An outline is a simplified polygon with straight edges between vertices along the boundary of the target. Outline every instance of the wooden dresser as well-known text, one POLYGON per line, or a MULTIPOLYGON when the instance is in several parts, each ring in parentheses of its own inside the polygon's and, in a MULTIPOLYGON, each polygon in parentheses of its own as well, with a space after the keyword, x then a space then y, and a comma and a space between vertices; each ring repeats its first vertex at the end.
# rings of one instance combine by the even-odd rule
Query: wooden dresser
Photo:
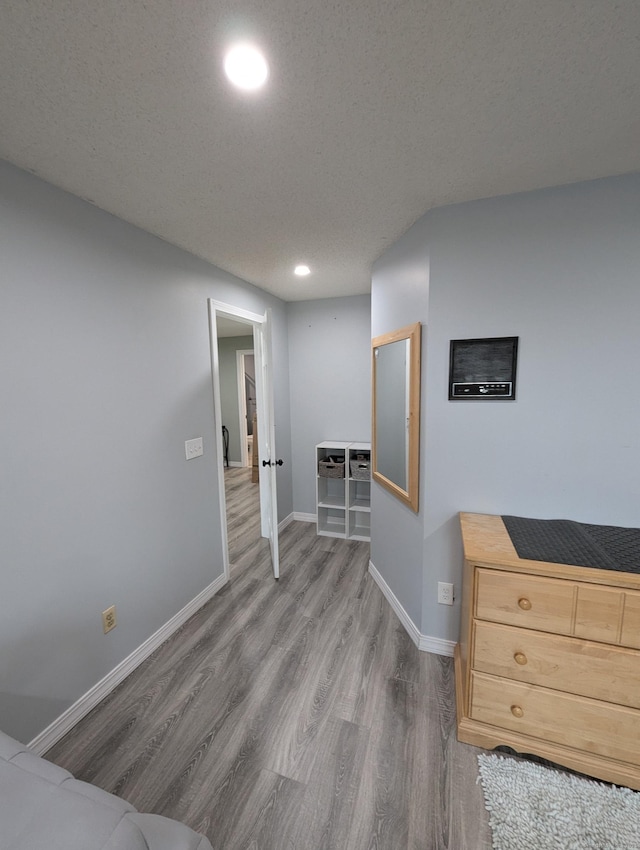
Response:
POLYGON ((534 754, 600 779, 640 790, 640 574, 519 559, 500 516, 464 513, 460 515, 465 559, 463 580, 461 638, 455 653, 458 740, 489 749, 504 744, 522 753, 534 754))

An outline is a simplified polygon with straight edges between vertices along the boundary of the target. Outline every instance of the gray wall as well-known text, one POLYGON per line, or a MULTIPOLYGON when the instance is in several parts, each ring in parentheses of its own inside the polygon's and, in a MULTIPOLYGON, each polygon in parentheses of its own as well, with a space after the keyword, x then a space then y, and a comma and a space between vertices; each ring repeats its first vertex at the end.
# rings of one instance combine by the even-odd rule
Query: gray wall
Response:
POLYGON ((209 296, 258 313, 273 307, 276 425, 279 454, 288 461, 279 474, 279 513, 282 518, 292 511, 287 330, 283 303, 215 268, 7 164, 0 164, 0 253, 2 260, 0 327, 0 538, 2 542, 2 616, 0 620, 0 728, 22 740, 30 740, 223 572, 214 437, 207 302, 209 296), (202 435, 206 452, 200 460, 185 461, 184 440, 202 435), (101 610, 115 603, 119 624, 107 637, 102 634, 101 610))
MULTIPOLYGON (((391 297, 393 256, 398 266, 423 258, 423 287, 429 291, 426 357, 423 365, 422 506, 423 536, 421 566, 422 595, 421 618, 414 620, 424 634, 456 641, 458 634, 458 602, 452 610, 435 603, 437 580, 451 580, 460 588, 461 549, 457 517, 460 510, 542 517, 564 517, 587 522, 640 526, 640 404, 632 390, 640 349, 637 321, 640 311, 640 176, 634 175, 443 208, 424 216, 386 257, 384 279, 374 277, 373 314, 391 297), (450 338, 520 336, 517 402, 477 403, 447 402, 448 352, 450 338)), ((373 504, 372 526, 379 538, 394 521, 373 504)), ((416 318, 427 318, 422 292, 414 299, 416 318)))
MULTIPOLYGON (((371 560, 419 630, 422 613, 422 574, 425 484, 425 468, 421 462, 420 473, 420 497, 419 512, 415 513, 374 481, 371 486, 371 560)), ((373 272, 371 304, 372 336, 376 337, 419 321, 423 323, 422 342, 421 399, 426 399, 426 376, 424 353, 428 331, 426 327, 429 285, 429 253, 420 226, 415 225, 376 262, 373 272)), ((424 418, 422 413, 420 427, 421 436, 420 445, 424 446, 425 431, 424 418)))
POLYGON ((371 373, 370 354, 371 302, 369 295, 288 303, 287 312, 289 337, 294 507, 296 512, 315 514, 315 445, 325 440, 369 442, 371 434, 371 373))
POLYGON ((219 339, 219 357, 221 409, 223 424, 229 429, 229 462, 241 462, 241 456, 238 387, 237 350, 253 350, 253 334, 249 336, 237 337, 223 337, 219 339))

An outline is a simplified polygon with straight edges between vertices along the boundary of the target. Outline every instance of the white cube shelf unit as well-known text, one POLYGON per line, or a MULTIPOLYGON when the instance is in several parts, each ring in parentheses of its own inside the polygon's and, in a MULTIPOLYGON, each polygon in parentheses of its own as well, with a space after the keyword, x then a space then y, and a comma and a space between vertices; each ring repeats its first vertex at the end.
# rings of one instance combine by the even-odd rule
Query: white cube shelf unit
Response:
POLYGON ((356 442, 324 441, 316 446, 317 534, 363 541, 370 541, 370 443, 356 442), (327 463, 329 458, 344 458, 344 474, 339 477, 320 476, 320 462, 327 463))

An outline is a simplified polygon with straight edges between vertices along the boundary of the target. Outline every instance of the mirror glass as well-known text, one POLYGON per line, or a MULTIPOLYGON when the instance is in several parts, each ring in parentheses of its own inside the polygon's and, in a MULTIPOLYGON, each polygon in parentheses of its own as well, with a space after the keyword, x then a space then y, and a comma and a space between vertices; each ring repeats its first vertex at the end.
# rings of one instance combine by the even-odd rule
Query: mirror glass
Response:
POLYGON ((375 414, 377 425, 377 469, 381 474, 404 490, 408 488, 409 404, 409 340, 402 340, 379 347, 375 350, 377 379, 376 408, 375 414))
POLYGON ((374 479, 414 510, 418 511, 419 399, 420 375, 420 322, 405 328, 373 339, 373 387, 372 472, 374 479))

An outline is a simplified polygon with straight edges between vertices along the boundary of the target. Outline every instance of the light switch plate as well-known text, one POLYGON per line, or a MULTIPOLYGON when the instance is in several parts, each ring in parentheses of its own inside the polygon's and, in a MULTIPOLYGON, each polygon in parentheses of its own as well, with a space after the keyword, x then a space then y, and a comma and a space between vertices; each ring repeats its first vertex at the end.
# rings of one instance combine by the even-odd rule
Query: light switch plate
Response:
POLYGON ((203 455, 203 441, 202 437, 195 438, 185 441, 185 449, 186 459, 189 460, 203 455))

